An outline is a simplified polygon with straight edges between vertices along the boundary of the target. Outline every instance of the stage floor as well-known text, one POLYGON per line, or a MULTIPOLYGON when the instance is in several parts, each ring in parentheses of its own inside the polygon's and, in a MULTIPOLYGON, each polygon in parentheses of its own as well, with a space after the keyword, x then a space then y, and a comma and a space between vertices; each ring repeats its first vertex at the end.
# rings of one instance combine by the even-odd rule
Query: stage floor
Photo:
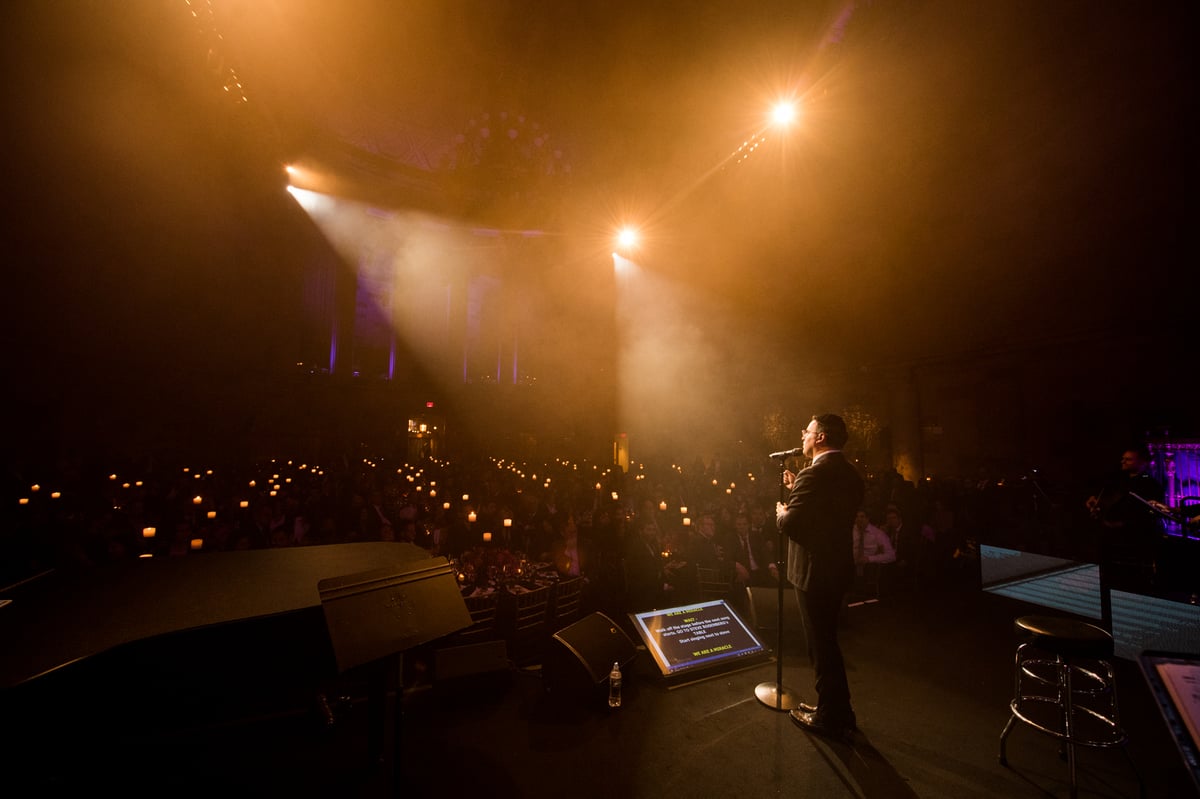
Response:
MULTIPOLYGON (((273 796, 338 796, 623 797, 699 796, 938 797, 1067 797, 1069 773, 1053 739, 1021 725, 1009 737, 1007 769, 998 763, 998 740, 1008 716, 1014 648, 1013 617, 1046 610, 966 585, 929 592, 900 594, 848 609, 842 637, 860 730, 853 744, 834 743, 799 730, 785 714, 758 702, 755 687, 778 679, 776 661, 672 689, 666 688, 648 654, 642 650, 626 673, 623 707, 610 711, 602 695, 567 700, 546 691, 537 666, 489 672, 448 685, 430 684, 406 692, 401 728, 402 767, 367 762, 366 704, 344 706, 332 727, 323 727, 314 715, 293 715, 140 743, 140 748, 62 751, 62 771, 41 773, 36 792, 107 787, 127 795, 188 795, 259 790, 273 796)), ((1117 661, 1121 717, 1131 737, 1127 749, 1151 799, 1198 795, 1135 662, 1117 661)), ((1118 750, 1078 749, 1080 797, 1139 797, 1138 779, 1130 762, 1118 750)), ((787 636, 783 656, 783 685, 810 699, 812 674, 797 633, 787 636)), ((774 649, 777 635, 767 632, 763 640, 774 649)))

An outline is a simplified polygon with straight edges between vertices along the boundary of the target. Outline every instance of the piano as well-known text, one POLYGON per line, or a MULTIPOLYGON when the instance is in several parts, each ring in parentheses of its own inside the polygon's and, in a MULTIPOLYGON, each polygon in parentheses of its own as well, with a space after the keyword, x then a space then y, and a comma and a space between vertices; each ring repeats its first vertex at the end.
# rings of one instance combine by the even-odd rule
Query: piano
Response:
POLYGON ((43 782, 78 767, 80 753, 92 753, 89 762, 103 761, 110 754, 126 760, 131 750, 155 751, 176 736, 213 736, 230 727, 312 711, 316 697, 369 655, 402 649, 468 626, 470 619, 445 561, 410 543, 366 542, 152 558, 76 571, 53 570, 0 591, 0 654, 0 721, 7 733, 0 764, 0 782, 17 773, 43 782), (333 596, 352 604, 353 614, 330 614, 333 596), (432 602, 439 606, 423 617, 416 609, 432 602), (405 619, 394 611, 407 604, 405 619))

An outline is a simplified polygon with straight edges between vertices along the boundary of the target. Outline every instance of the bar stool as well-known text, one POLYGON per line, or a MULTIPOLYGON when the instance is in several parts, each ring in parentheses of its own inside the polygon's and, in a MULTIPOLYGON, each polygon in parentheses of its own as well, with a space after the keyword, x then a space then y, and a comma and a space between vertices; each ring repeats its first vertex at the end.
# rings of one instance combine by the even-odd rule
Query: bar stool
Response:
POLYGON ((1075 746, 1102 747, 1122 746, 1138 780, 1140 792, 1144 795, 1144 786, 1135 764, 1124 746, 1129 739, 1119 720, 1114 671, 1111 662, 1114 650, 1112 636, 1103 629, 1081 621, 1051 616, 1025 616, 1015 619, 1015 631, 1026 640, 1017 647, 1015 658, 1015 689, 1010 705, 1011 714, 1001 735, 999 762, 1007 767, 1006 741, 1016 722, 1020 721, 1061 741, 1060 755, 1068 761, 1071 799, 1077 796, 1075 746))

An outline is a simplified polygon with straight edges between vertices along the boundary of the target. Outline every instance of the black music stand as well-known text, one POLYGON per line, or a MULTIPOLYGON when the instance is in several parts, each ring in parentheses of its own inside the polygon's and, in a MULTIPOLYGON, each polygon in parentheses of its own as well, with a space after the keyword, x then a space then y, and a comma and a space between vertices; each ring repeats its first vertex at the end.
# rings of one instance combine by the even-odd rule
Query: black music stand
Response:
MULTIPOLYGON (((799 697, 783 685, 782 676, 784 637, 784 587, 786 563, 784 556, 785 537, 781 529, 777 529, 778 537, 776 552, 776 573, 778 588, 778 623, 776 659, 776 681, 759 683, 755 689, 755 696, 763 704, 777 711, 789 711, 799 706, 799 697)), ((783 473, 786 469, 786 457, 780 460, 780 502, 785 502, 783 477, 783 473)))
POLYGON ((442 557, 401 563, 391 567, 321 580, 317 585, 339 672, 363 665, 369 666, 368 754, 372 763, 381 762, 385 737, 386 697, 390 682, 394 676, 393 734, 392 738, 393 786, 398 793, 401 780, 403 675, 402 652, 470 626, 471 619, 448 561, 442 557))

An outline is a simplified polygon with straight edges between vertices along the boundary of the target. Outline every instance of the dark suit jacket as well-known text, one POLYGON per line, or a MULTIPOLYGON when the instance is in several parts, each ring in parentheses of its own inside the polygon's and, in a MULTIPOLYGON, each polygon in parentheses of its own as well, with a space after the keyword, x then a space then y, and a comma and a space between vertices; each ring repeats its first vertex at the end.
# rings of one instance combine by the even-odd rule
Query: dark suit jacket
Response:
POLYGON ((864 483, 856 468, 845 459, 841 452, 830 452, 817 458, 815 463, 797 474, 784 510, 778 517, 779 526, 788 539, 803 549, 803 556, 798 575, 787 575, 800 590, 840 593, 848 589, 854 578, 852 529, 855 516, 864 496, 864 483))
MULTIPOLYGON (((766 572, 769 564, 773 560, 773 556, 769 554, 766 540, 762 530, 751 529, 748 534, 750 552, 757 568, 752 574, 766 572)), ((730 535, 729 543, 734 559, 745 567, 747 571, 751 571, 750 558, 743 549, 736 532, 730 535)))

